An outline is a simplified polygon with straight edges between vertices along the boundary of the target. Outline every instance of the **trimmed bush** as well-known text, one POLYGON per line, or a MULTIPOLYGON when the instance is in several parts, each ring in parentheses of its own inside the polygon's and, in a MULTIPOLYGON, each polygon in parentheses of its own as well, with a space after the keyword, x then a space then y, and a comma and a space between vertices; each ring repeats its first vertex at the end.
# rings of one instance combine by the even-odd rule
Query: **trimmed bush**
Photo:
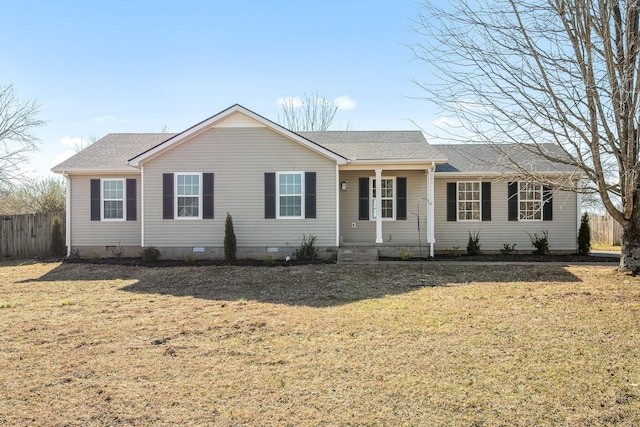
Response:
POLYGON ((539 255, 544 255, 549 254, 548 239, 548 231, 545 230, 541 236, 536 233, 533 234, 533 236, 529 234, 532 244, 532 246, 536 248, 532 253, 539 255))
POLYGON ((51 240, 51 252, 53 256, 64 256, 66 253, 66 248, 63 235, 62 234, 62 229, 59 216, 54 216, 52 223, 51 240))
POLYGON ((501 250, 500 248, 500 253, 506 255, 512 254, 516 252, 515 248, 516 244, 510 244, 507 242, 503 244, 503 248, 501 250))
POLYGON ((236 235, 235 235, 233 223, 231 215, 228 212, 227 215, 225 224, 224 247, 225 260, 230 263, 236 261, 237 246, 236 235))
POLYGON ((317 259, 318 255, 318 250, 315 246, 315 242, 318 236, 312 235, 307 236, 303 234, 303 240, 299 248, 295 251, 294 255, 297 261, 305 261, 317 259))
POLYGON ((578 253, 581 255, 589 255, 591 248, 591 233, 589 220, 589 216, 587 212, 582 215, 578 235, 578 253))
POLYGON ((475 232, 475 234, 470 233, 469 231, 469 235, 467 247, 467 254, 471 256, 476 256, 480 254, 481 253, 480 249, 479 238, 479 232, 475 232))
POLYGON ((141 255, 143 260, 146 261, 156 261, 160 258, 160 254, 161 255, 159 250, 153 246, 147 246, 142 250, 141 255))

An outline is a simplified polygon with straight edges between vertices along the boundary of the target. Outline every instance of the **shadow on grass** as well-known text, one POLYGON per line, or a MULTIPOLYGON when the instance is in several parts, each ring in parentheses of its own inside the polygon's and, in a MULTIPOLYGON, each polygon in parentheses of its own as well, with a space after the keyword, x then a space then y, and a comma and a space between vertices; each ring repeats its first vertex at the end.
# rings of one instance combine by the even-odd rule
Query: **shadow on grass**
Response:
POLYGON ((503 283, 524 282, 528 283, 563 282, 577 282, 581 280, 561 265, 464 265, 425 263, 423 274, 418 263, 378 263, 366 265, 304 265, 288 267, 249 267, 227 266, 147 268, 109 265, 77 264, 62 264, 37 279, 27 281, 89 281, 130 280, 135 282, 119 289, 123 291, 140 294, 169 295, 219 301, 255 301, 296 306, 323 307, 337 306, 363 300, 412 292, 424 285, 437 287, 463 285, 475 282, 486 282, 488 286, 498 286, 503 283))

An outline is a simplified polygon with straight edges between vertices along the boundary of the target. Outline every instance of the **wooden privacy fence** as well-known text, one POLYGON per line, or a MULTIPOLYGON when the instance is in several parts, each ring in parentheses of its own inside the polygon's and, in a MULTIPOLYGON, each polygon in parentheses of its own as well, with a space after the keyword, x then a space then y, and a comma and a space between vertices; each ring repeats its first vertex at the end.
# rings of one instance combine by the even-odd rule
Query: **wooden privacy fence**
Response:
POLYGON ((591 239, 592 243, 619 246, 621 245, 622 237, 622 228, 619 223, 614 220, 611 216, 606 215, 604 216, 590 216, 589 220, 591 232, 591 239))
POLYGON ((36 257, 51 256, 52 230, 53 218, 57 215, 60 219, 61 230, 63 239, 65 239, 65 212, 60 213, 50 213, 15 215, 4 215, 0 216, 0 256, 3 258, 26 259, 36 257))

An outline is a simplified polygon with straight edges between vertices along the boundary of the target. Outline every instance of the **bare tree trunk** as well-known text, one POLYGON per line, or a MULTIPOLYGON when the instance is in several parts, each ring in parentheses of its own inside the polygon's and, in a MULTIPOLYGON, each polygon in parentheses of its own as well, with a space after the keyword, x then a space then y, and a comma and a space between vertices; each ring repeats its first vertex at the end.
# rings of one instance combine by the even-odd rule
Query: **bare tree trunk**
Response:
POLYGON ((636 197, 634 201, 634 210, 633 208, 631 219, 623 225, 622 244, 620 266, 623 270, 627 270, 636 273, 640 271, 640 197, 636 197))

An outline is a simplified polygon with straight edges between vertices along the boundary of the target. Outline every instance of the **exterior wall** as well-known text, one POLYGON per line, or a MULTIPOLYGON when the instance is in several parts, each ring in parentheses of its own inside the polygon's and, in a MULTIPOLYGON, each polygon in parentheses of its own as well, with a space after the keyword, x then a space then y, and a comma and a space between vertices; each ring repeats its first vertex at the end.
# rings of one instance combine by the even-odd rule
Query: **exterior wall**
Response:
POLYGON ((210 129, 149 161, 143 165, 144 185, 144 245, 169 248, 204 248, 205 252, 223 247, 225 221, 227 212, 232 215, 239 255, 244 252, 256 254, 249 257, 261 258, 260 253, 276 258, 285 257, 300 246, 304 234, 313 234, 317 236, 316 246, 321 247, 336 247, 336 162, 280 135, 266 127, 218 127, 210 129), (316 198, 317 214, 315 219, 264 219, 264 173, 279 171, 316 172, 316 198), (166 220, 162 218, 162 173, 177 173, 182 172, 214 172, 214 219, 193 220, 181 219, 166 220))
POLYGON ((126 247, 133 246, 140 247, 141 219, 141 181, 139 175, 131 174, 113 175, 70 176, 71 188, 71 250, 85 246, 100 247, 109 252, 113 250, 105 247, 126 247), (136 178, 136 198, 137 220, 133 221, 91 221, 90 180, 102 178, 136 178))
MULTIPOLYGON (((74 246, 74 256, 77 255, 81 258, 89 258, 140 257, 143 250, 143 248, 139 246, 114 247, 102 245, 96 246, 74 246)), ((158 248, 161 254, 160 259, 173 259, 184 260, 187 256, 191 256, 195 259, 224 259, 224 247, 205 247, 203 252, 194 252, 192 247, 170 247, 166 246, 158 248)), ((290 255, 293 260, 292 252, 295 248, 284 248, 277 252, 266 252, 264 247, 238 247, 236 255, 238 259, 265 259, 269 258, 278 259, 283 259, 290 255)), ((317 247, 318 251, 318 257, 321 259, 336 259, 337 255, 337 249, 334 245, 333 247, 317 247)))
MULTIPOLYGON (((382 177, 407 177, 407 220, 382 221, 382 227, 384 244, 395 245, 405 245, 418 246, 417 216, 418 202, 420 206, 420 224, 422 236, 426 236, 426 227, 427 207, 425 198, 427 193, 427 176, 424 170, 401 171, 387 170, 383 168, 382 177)), ((347 181, 347 191, 340 191, 340 237, 341 245, 358 244, 375 244, 376 234, 376 221, 372 219, 368 220, 359 220, 359 185, 358 178, 363 177, 371 177, 375 175, 373 171, 340 171, 340 182, 347 181)), ((426 237, 422 239, 422 244, 426 245, 426 237)))
POLYGON ((503 248, 504 243, 516 244, 515 249, 521 253, 534 251, 528 233, 541 235, 543 231, 548 231, 550 251, 576 252, 577 220, 577 198, 575 192, 557 191, 553 193, 553 221, 508 221, 507 186, 506 180, 492 181, 491 190, 491 221, 447 221, 446 190, 446 183, 472 179, 457 179, 453 177, 439 177, 436 173, 435 180, 435 252, 441 252, 457 247, 464 253, 467 245, 469 233, 479 232, 481 250, 486 252, 497 251, 503 248))

